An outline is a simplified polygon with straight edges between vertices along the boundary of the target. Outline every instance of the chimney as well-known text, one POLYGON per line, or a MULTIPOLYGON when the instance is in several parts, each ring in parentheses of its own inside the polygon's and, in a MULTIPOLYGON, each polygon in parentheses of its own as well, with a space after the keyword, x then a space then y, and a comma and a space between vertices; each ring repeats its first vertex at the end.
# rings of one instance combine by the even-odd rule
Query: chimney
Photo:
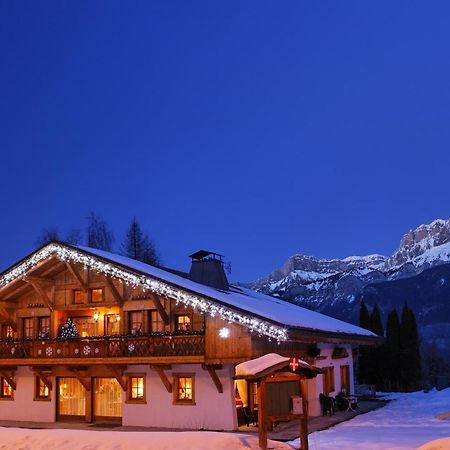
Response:
POLYGON ((228 281, 223 266, 222 255, 212 252, 204 250, 201 250, 189 256, 192 260, 192 263, 189 275, 190 279, 196 282, 222 290, 228 290, 228 281))

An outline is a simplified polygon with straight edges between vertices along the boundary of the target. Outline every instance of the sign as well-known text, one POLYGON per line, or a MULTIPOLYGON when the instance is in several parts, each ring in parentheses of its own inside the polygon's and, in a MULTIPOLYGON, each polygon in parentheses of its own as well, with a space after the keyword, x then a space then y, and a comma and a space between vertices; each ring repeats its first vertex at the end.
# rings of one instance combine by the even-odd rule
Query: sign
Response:
POLYGON ((290 358, 290 360, 289 365, 291 370, 295 372, 299 367, 299 363, 297 358, 290 358))

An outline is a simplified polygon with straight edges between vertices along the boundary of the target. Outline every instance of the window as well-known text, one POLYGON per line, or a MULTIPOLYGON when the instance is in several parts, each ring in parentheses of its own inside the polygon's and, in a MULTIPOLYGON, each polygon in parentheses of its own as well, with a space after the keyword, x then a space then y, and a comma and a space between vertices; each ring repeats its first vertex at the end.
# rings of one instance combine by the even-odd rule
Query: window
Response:
POLYGON ((33 338, 34 336, 34 322, 33 318, 24 318, 23 321, 23 337, 26 338, 33 338))
POLYGON ((129 330, 131 334, 137 334, 142 332, 143 328, 143 315, 142 311, 131 311, 129 315, 129 330))
POLYGON ((1 337, 4 338, 12 338, 13 336, 13 330, 11 326, 9 325, 2 325, 1 330, 1 337))
POLYGON ((105 315, 105 327, 106 335, 110 336, 120 334, 120 315, 112 314, 108 315, 105 315))
POLYGON ((50 392, 48 386, 46 386, 40 377, 36 376, 35 379, 35 396, 34 400, 37 401, 50 401, 50 392))
POLYGON ((343 392, 345 396, 346 395, 350 395, 350 378, 349 365, 342 365, 344 366, 340 366, 341 390, 341 392, 343 392))
POLYGON ((95 288, 97 289, 91 289, 91 302, 102 302, 103 300, 103 289, 99 288, 95 288))
POLYGON ((165 325, 159 313, 155 310, 151 310, 149 313, 150 321, 150 331, 153 332, 164 332, 165 330, 165 325))
POLYGON ((328 396, 330 393, 335 391, 334 378, 334 366, 329 367, 323 368, 324 372, 323 377, 323 393, 328 396))
POLYGON ((72 320, 76 326, 78 332, 81 337, 94 336, 98 336, 98 322, 94 318, 89 316, 83 317, 73 317, 72 320))
POLYGON ((0 377, 0 399, 7 400, 12 400, 13 398, 13 390, 11 386, 8 382, 4 377, 0 377))
POLYGON ((44 337, 50 337, 50 317, 40 317, 39 320, 39 337, 43 338, 44 337))
POLYGON ((174 404, 181 405, 195 405, 195 374, 174 374, 174 404))
POLYGON ((127 403, 146 403, 145 386, 145 376, 142 374, 129 374, 129 379, 127 397, 127 403))
POLYGON ((84 291, 80 290, 74 290, 74 303, 77 304, 81 304, 85 303, 85 295, 84 291))
POLYGON ((189 315, 185 314, 181 315, 177 315, 176 318, 176 329, 179 331, 189 331, 191 328, 191 319, 189 315))
POLYGON ((258 405, 258 384, 257 382, 253 382, 252 384, 251 382, 251 391, 253 406, 254 407, 258 405))

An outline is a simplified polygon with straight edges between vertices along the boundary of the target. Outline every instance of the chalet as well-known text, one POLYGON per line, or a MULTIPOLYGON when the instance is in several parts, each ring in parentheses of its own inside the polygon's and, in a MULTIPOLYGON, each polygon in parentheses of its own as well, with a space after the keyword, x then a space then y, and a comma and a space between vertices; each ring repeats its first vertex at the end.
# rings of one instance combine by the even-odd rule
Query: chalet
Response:
POLYGON ((360 344, 374 344, 378 338, 369 331, 297 306, 279 299, 228 283, 219 255, 202 251, 192 255, 192 266, 189 273, 155 267, 131 259, 95 249, 51 242, 20 261, 0 275, 0 419, 51 422, 69 420, 88 421, 118 421, 125 425, 224 430, 237 429, 238 409, 244 407, 255 409, 257 401, 256 383, 235 379, 235 365, 270 353, 299 358, 321 368, 323 373, 308 381, 309 415, 320 415, 318 393, 337 393, 344 387, 349 394, 353 391, 353 349, 360 344))

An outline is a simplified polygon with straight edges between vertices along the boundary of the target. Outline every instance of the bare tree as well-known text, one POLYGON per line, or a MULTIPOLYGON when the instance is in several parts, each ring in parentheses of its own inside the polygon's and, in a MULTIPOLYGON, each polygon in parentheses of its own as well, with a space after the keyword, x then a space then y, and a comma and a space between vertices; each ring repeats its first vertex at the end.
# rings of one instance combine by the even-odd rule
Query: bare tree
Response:
POLYGON ((87 231, 87 246, 92 248, 96 248, 101 250, 110 251, 112 250, 112 245, 114 238, 113 232, 108 228, 106 221, 94 212, 90 211, 87 218, 88 222, 87 231))
POLYGON ((124 256, 150 264, 155 265, 160 265, 161 261, 158 253, 155 248, 154 242, 149 238, 148 234, 143 232, 136 218, 134 216, 131 221, 130 226, 121 247, 121 252, 124 256))
POLYGON ((81 245, 83 240, 83 234, 80 228, 72 228, 67 234, 65 239, 64 241, 70 244, 75 245, 81 245))
POLYGON ((35 242, 35 244, 38 248, 45 245, 52 241, 59 240, 59 232, 57 228, 55 227, 49 227, 51 228, 47 228, 43 229, 38 237, 35 242))

